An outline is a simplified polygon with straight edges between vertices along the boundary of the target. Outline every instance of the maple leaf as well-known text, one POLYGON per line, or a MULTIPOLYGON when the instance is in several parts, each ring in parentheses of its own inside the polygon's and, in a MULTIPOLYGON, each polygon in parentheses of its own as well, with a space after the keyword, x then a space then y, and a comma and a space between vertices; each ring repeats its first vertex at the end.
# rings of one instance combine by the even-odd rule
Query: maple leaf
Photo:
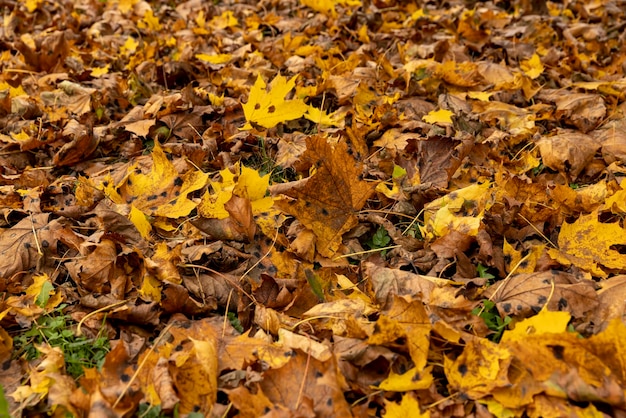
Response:
POLYGON ((438 109, 440 110, 430 112, 422 118, 424 121, 431 124, 450 124, 453 122, 451 117, 455 114, 449 110, 445 109, 438 109))
MULTIPOLYGON (((105 194, 117 204, 130 204, 147 215, 171 218, 177 218, 187 216, 198 204, 188 198, 189 194, 204 187, 208 179, 208 174, 196 170, 192 170, 180 175, 172 163, 166 156, 159 143, 156 141, 152 154, 152 166, 150 171, 145 174, 135 167, 129 168, 127 177, 117 185, 113 183, 112 178, 107 179, 102 185, 105 194)), ((139 230, 145 233, 146 227, 145 223, 135 212, 132 217, 139 230)))
POLYGON ((606 277, 607 273, 600 267, 603 266, 609 269, 626 270, 626 256, 615 250, 613 246, 626 244, 626 231, 617 223, 599 223, 598 218, 598 210, 587 215, 582 215, 572 223, 565 223, 561 228, 558 240, 559 249, 552 249, 548 250, 549 255, 561 263, 568 265, 572 264, 589 272, 595 276, 606 277))
POLYGON ((299 183, 281 193, 289 198, 274 202, 279 208, 295 217, 315 234, 317 238, 317 248, 320 253, 327 257, 334 255, 341 243, 342 235, 353 227, 357 223, 356 212, 361 209, 374 190, 376 184, 362 180, 362 166, 349 154, 347 145, 342 142, 332 145, 322 136, 307 137, 307 150, 301 159, 311 161, 317 167, 317 171, 303 185, 299 183))
POLYGON ((270 90, 266 92, 266 84, 259 73, 255 83, 250 92, 247 103, 242 105, 247 121, 247 123, 241 128, 245 130, 252 129, 251 123, 255 123, 263 127, 268 128, 274 127, 279 123, 300 118, 306 113, 309 108, 302 100, 297 99, 289 100, 285 100, 286 95, 295 87, 295 76, 288 80, 284 76, 278 75, 273 79, 269 86, 270 90))

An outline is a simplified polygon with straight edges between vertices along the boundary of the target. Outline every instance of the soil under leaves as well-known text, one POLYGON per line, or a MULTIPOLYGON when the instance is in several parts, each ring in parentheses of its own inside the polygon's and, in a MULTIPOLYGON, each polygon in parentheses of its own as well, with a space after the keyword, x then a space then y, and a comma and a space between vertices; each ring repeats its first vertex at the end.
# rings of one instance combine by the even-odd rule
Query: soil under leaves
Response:
POLYGON ((626 414, 626 327, 622 321, 626 296, 626 190, 621 182, 626 174, 626 37, 623 0, 547 2, 540 0, 479 2, 376 0, 198 1, 5 0, 0 3, 4 21, 0 34, 0 210, 0 416, 171 416, 312 417, 617 416, 626 414))

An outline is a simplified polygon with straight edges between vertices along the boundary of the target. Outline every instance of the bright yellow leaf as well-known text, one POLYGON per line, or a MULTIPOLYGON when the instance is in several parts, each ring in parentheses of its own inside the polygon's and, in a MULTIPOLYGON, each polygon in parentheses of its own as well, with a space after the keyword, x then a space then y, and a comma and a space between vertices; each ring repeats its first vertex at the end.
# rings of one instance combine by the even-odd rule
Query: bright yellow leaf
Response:
POLYGON ((0 82, 0 91, 9 89, 9 96, 12 98, 20 96, 26 96, 27 94, 21 85, 16 86, 18 87, 13 87, 9 84, 8 83, 3 81, 4 82, 0 82))
POLYGON ((565 332, 571 316, 568 312, 560 311, 549 311, 544 308, 535 316, 517 322, 514 329, 505 331, 501 340, 501 344, 511 341, 521 340, 522 341, 530 335, 535 335, 561 333, 565 332))
POLYGON ((266 90, 266 84, 259 74, 257 79, 250 92, 247 103, 242 105, 248 123, 241 129, 252 129, 251 123, 255 123, 266 128, 271 128, 282 122, 293 120, 302 117, 307 111, 309 107, 301 100, 296 99, 292 100, 285 100, 285 96, 294 88, 296 75, 287 81, 285 77, 278 75, 273 79, 269 86, 269 90, 266 90))
POLYGON ((491 393, 496 388, 510 386, 508 375, 508 368, 512 361, 511 354, 508 349, 485 339, 473 339, 467 343, 461 355, 454 360, 444 357, 444 368, 451 389, 462 392, 467 396, 474 399, 480 398, 491 393))
POLYGON ((405 392, 415 390, 428 389, 433 383, 432 366, 430 366, 421 371, 416 368, 412 368, 403 374, 397 374, 392 371, 389 375, 378 387, 380 389, 385 391, 400 392, 405 392))
POLYGON ((93 77, 100 77, 103 75, 108 74, 110 66, 110 64, 108 64, 103 67, 98 67, 92 68, 90 75, 93 77))
POLYGON ((417 399, 410 393, 404 394, 400 403, 398 404, 393 402, 385 401, 385 413, 381 416, 384 418, 430 418, 430 413, 428 410, 423 413, 421 411, 417 399))
POLYGON ((239 172, 238 176, 234 175, 229 169, 220 170, 221 181, 209 181, 214 193, 205 193, 198 207, 199 213, 203 216, 209 218, 224 219, 230 216, 229 212, 223 207, 231 198, 234 195, 248 199, 251 203, 253 215, 258 215, 271 209, 273 205, 273 200, 270 196, 266 196, 269 185, 269 175, 261 176, 256 170, 243 166, 238 163, 235 166, 235 170, 239 172))
POLYGON ((430 112, 422 118, 425 122, 432 124, 451 124, 452 120, 453 112, 445 109, 440 109, 436 111, 434 110, 430 112))
MULTIPOLYGON (((119 184, 115 184, 109 175, 103 181, 102 188, 106 195, 114 202, 118 204, 131 204, 145 214, 152 216, 161 216, 167 218, 178 218, 187 216, 198 204, 188 198, 189 194, 204 187, 208 180, 208 174, 196 170, 192 170, 180 175, 173 164, 167 157, 159 143, 155 142, 152 157, 153 163, 149 173, 137 172, 135 167, 130 167, 128 176, 119 184)), ((135 216, 136 225, 146 233, 145 226, 136 214, 135 216)))
POLYGON ((521 69, 526 75, 532 79, 536 79, 543 73, 544 69, 543 64, 542 64, 539 56, 535 53, 529 60, 523 60, 520 65, 521 69))
POLYGON ((339 126, 341 122, 337 119, 339 119, 335 113, 328 114, 324 111, 313 106, 309 106, 306 113, 304 115, 307 119, 317 124, 324 126, 339 126))
POLYGON ((139 1, 140 0, 119 0, 118 7, 119 11, 125 14, 131 11, 134 7, 139 1))
POLYGON ((224 64, 228 62, 232 59, 232 54, 196 54, 194 57, 204 62, 211 64, 224 64))
POLYGON ((146 216, 142 211, 138 209, 133 205, 132 206, 129 214, 129 218, 133 223, 144 239, 148 239, 152 228, 150 223, 146 216))
POLYGON ((159 21, 158 17, 155 16, 152 9, 148 9, 145 13, 143 17, 137 24, 138 27, 142 29, 147 29, 153 31, 159 31, 162 27, 159 21))
POLYGON ((136 50, 139 44, 137 40, 136 42, 135 37, 129 36, 126 40, 124 44, 120 47, 120 53, 126 55, 133 54, 136 50))
POLYGON ((558 239, 558 249, 551 249, 547 252, 552 258, 565 265, 572 264, 599 277, 606 277, 607 273, 602 270, 601 266, 611 269, 617 269, 622 270, 626 269, 626 256, 611 247, 626 244, 626 231, 617 223, 599 223, 597 210, 588 215, 582 215, 572 223, 563 223, 558 239))
POLYGON ((22 130, 18 133, 11 133, 11 138, 18 142, 22 142, 26 141, 30 139, 30 135, 25 132, 23 131, 25 130, 22 130))
POLYGON ((491 184, 487 182, 482 184, 474 184, 462 189, 452 192, 447 195, 433 201, 425 206, 424 217, 424 225, 421 229, 423 234, 429 238, 440 237, 445 235, 453 230, 470 235, 475 236, 478 232, 485 211, 491 207, 492 203, 489 191, 491 184))

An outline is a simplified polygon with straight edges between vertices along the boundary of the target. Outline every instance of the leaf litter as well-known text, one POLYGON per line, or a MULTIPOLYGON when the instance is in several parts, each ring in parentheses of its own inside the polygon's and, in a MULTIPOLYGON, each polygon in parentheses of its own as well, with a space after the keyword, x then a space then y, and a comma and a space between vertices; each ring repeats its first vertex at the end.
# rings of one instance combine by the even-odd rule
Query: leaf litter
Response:
POLYGON ((626 387, 624 310, 626 170, 623 1, 411 2, 388 0, 168 2, 139 0, 55 2, 20 0, 3 4, 0 92, 0 362, 0 416, 376 416, 473 417, 618 416, 626 412, 626 387))

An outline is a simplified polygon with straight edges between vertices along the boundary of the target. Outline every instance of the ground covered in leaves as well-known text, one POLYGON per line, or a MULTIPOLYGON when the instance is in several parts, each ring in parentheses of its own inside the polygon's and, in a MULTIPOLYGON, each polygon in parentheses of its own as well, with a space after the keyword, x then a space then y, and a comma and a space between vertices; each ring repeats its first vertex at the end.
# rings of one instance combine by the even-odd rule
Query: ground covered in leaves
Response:
POLYGON ((306 417, 623 416, 626 412, 626 329, 623 320, 626 296, 626 78, 625 0, 515 1, 288 0, 202 1, 3 0, 0 63, 0 416, 119 416, 306 417))

